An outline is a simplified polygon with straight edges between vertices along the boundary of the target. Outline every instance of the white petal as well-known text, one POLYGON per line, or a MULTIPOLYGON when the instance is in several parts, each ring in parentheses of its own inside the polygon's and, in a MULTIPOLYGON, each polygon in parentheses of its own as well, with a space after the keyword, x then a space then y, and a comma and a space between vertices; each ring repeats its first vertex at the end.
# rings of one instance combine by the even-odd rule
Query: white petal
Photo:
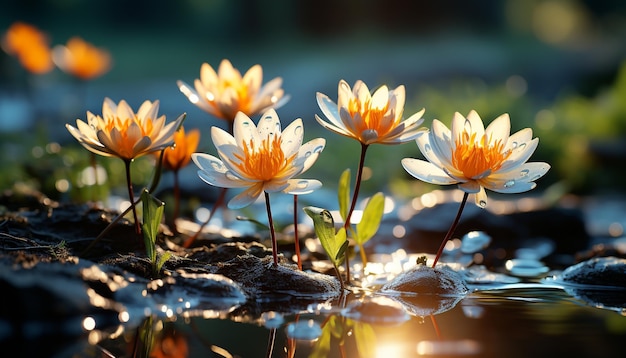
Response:
MULTIPOLYGON (((342 121, 341 123, 339 112, 338 105, 334 102, 326 95, 318 92, 316 95, 317 102, 319 107, 325 116, 334 126, 342 128, 344 127, 342 121)), ((320 122, 320 119, 317 120, 320 122)), ((316 114, 317 119, 318 118, 316 114)))
POLYGON ((509 115, 505 113, 501 115, 491 122, 485 130, 485 133, 491 144, 498 140, 502 141, 501 143, 506 145, 509 137, 511 127, 510 126, 510 120, 509 115))
POLYGON ((343 127, 339 127, 332 124, 324 121, 317 115, 315 115, 315 118, 320 125, 326 129, 327 129, 338 134, 348 137, 354 137, 354 135, 346 131, 343 127))
POLYGON ((446 185, 458 183, 458 181, 450 177, 440 168, 429 162, 417 159, 409 158, 403 158, 400 163, 409 174, 418 179, 428 183, 440 185, 446 185))
POLYGON ((441 122, 435 119, 433 121, 431 130, 429 134, 429 140, 434 156, 438 158, 443 167, 452 168, 452 153, 454 146, 452 134, 450 130, 441 122))
POLYGON ((263 192, 263 184, 257 184, 250 187, 237 195, 230 200, 228 204, 229 208, 234 210, 243 208, 248 206, 254 203, 259 197, 263 192))
POLYGON ((463 182, 458 184, 459 189, 460 189, 468 193, 477 193, 481 191, 482 187, 478 182, 471 180, 469 181, 463 182))
POLYGON ((479 193, 478 191, 475 195, 475 204, 480 207, 482 208, 486 207, 488 201, 487 196, 485 189, 481 187, 479 193))
POLYGON ((504 149, 505 150, 511 150, 517 148, 524 143, 528 142, 532 140, 532 128, 525 128, 509 136, 509 138, 504 149))
POLYGON ((513 150, 511 154, 498 170, 498 172, 506 172, 526 162, 534 152, 538 145, 538 137, 528 142, 524 142, 519 145, 513 150))
POLYGON ((295 195, 303 195, 308 194, 322 187, 322 183, 320 181, 311 179, 291 179, 287 182, 289 184, 287 188, 283 189, 283 192, 288 194, 295 195))
POLYGON ((300 147, 298 154, 294 163, 294 166, 302 166, 300 173, 307 171, 315 162, 325 147, 326 141, 324 138, 316 138, 306 143, 300 147))
POLYGON ((281 144, 281 148, 286 157, 288 157, 292 155, 298 151, 302 144, 303 137, 304 133, 304 128, 300 117, 289 124, 283 131, 281 136, 282 140, 281 144))
POLYGON ((262 140, 266 139, 270 136, 281 135, 281 123, 279 117, 274 109, 268 109, 261 117, 257 125, 257 129, 259 137, 262 140))
POLYGON ((233 125, 233 132, 235 143, 239 145, 244 142, 248 143, 252 140, 255 144, 260 142, 259 133, 254 123, 247 115, 242 112, 238 112, 235 117, 233 125))

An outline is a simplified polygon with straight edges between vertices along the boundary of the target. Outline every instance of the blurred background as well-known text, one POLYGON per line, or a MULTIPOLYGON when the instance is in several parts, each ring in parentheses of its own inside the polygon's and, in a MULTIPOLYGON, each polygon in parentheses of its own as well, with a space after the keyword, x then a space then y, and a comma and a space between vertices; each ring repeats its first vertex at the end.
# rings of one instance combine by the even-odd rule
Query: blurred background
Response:
MULTIPOLYGON (((215 68, 226 58, 243 73, 256 64, 263 66, 264 82, 280 76, 290 101, 277 111, 284 124, 301 117, 305 124, 305 141, 321 135, 329 140, 325 151, 306 177, 321 178, 327 188, 333 188, 344 168, 356 169, 360 147, 358 143, 322 129, 313 117, 321 113, 314 98, 317 91, 336 99, 339 79, 352 84, 361 78, 369 87, 406 85, 405 118, 425 107, 424 126, 429 127, 435 117, 448 125, 455 111, 465 114, 475 108, 487 124, 502 113, 510 113, 513 132, 530 126, 541 143, 530 161, 548 161, 553 169, 537 183, 540 191, 558 184, 562 193, 585 194, 622 191, 626 145, 626 3, 618 0, 492 0, 478 1, 447 0, 433 1, 389 0, 302 0, 298 1, 154 0, 22 0, 4 4, 0 17, 0 30, 4 32, 17 20, 33 25, 46 34, 50 46, 64 44, 75 35, 111 54, 111 68, 102 75, 82 81, 56 68, 41 74, 32 73, 7 51, 0 52, 0 190, 22 185, 34 187, 52 198, 78 201, 120 193, 125 196, 123 162, 110 158, 97 158, 106 175, 106 184, 85 177, 90 158, 64 127, 86 117, 86 110, 100 115, 104 97, 126 101, 135 109, 145 100, 160 100, 160 112, 170 120, 186 112, 185 129, 198 128, 202 134, 198 151, 215 153, 209 134, 211 126, 226 128, 225 123, 192 105, 176 86, 177 79, 192 84, 205 61, 215 68)), ((414 142, 392 147, 372 146, 367 157, 368 172, 362 195, 380 190, 407 197, 429 189, 406 175, 399 162, 403 157, 421 157, 414 142)), ((198 179, 193 163, 181 176, 188 190, 211 195, 215 193, 198 179)), ((133 177, 138 187, 147 186, 153 162, 148 158, 135 164, 133 177)), ((166 175, 162 184, 165 191, 171 181, 166 175)))

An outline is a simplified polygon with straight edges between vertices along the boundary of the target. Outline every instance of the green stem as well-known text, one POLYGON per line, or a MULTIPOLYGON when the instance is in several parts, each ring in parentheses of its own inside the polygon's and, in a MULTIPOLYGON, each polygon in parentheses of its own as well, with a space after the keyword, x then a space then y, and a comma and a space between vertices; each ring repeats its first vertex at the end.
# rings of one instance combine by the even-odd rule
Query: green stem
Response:
POLYGON ((132 160, 125 159, 124 162, 125 163, 126 175, 130 204, 132 207, 133 216, 135 223, 135 229, 137 234, 140 235, 141 233, 141 229, 136 210, 134 203, 134 197, 131 178, 131 170, 130 165, 132 160))
POLYGON ((447 242, 453 234, 458 224, 463 210, 468 198, 469 194, 465 192, 458 211, 456 216, 452 224, 442 242, 439 248, 433 263, 432 266, 434 268, 442 254, 445 246, 447 242))
POLYGON ((278 266, 278 251, 277 244, 271 211, 269 193, 265 192, 265 199, 268 218, 268 222, 270 231, 272 247, 273 263, 274 266, 278 266))

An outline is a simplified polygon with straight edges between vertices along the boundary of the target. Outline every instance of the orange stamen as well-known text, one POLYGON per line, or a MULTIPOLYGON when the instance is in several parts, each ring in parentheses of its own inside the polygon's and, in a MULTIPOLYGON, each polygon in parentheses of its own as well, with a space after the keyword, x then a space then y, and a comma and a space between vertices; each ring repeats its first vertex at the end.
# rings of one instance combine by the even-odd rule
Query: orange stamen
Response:
POLYGON ((107 118, 107 122, 104 128, 105 131, 110 133, 114 127, 118 130, 121 136, 121 140, 117 145, 117 151, 124 156, 130 158, 133 153, 133 148, 136 143, 135 140, 129 140, 128 135, 128 129, 133 123, 137 123, 141 131, 142 137, 146 136, 150 136, 153 130, 153 123, 151 119, 147 118, 143 121, 139 121, 138 118, 125 118, 113 117, 111 118, 107 118))
POLYGON ((464 176, 468 178, 474 178, 488 170, 495 171, 499 169, 503 163, 510 155, 511 151, 503 152, 504 144, 501 140, 498 140, 492 144, 485 134, 480 141, 476 141, 476 133, 470 134, 465 132, 455 141, 456 147, 452 155, 452 162, 455 168, 463 172, 464 176))
POLYGON ((375 130, 379 136, 384 136, 394 127, 395 121, 384 122, 383 119, 388 111, 389 103, 388 103, 382 108, 372 107, 371 103, 371 99, 363 103, 356 98, 351 98, 348 104, 347 109, 353 118, 356 113, 360 114, 363 121, 358 123, 357 133, 361 133, 366 130, 375 130))
POLYGON ((237 155, 234 156, 241 161, 235 165, 240 169, 243 174, 252 179, 263 181, 269 181, 275 178, 282 176, 284 172, 290 168, 292 162, 295 158, 295 154, 287 159, 281 147, 281 137, 275 135, 266 139, 262 140, 261 145, 257 148, 251 139, 249 143, 243 142, 243 156, 237 155))

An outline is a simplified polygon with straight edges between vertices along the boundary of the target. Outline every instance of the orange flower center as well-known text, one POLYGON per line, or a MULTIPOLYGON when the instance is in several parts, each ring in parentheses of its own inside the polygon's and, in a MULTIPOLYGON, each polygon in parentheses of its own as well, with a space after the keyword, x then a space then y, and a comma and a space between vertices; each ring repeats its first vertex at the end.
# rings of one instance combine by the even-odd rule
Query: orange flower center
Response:
POLYGON ((251 107, 252 101, 250 94, 250 92, 244 82, 236 79, 220 79, 219 85, 219 89, 220 93, 224 93, 229 88, 235 91, 237 100, 235 108, 228 115, 233 119, 235 114, 240 111, 248 115, 252 115, 249 111, 251 107))
POLYGON ((115 128, 119 131, 121 137, 120 141, 116 143, 118 152, 129 159, 133 154, 133 148, 139 138, 129 138, 129 129, 132 124, 136 123, 140 129, 141 133, 141 137, 150 136, 153 131, 153 123, 151 119, 147 118, 142 121, 138 121, 137 117, 133 118, 129 118, 109 117, 107 120, 104 130, 109 133, 115 128))
POLYGON ((375 130, 379 136, 383 136, 389 132, 394 127, 395 121, 385 121, 384 119, 388 111, 389 105, 388 101, 385 106, 381 108, 373 107, 371 104, 371 99, 364 102, 364 103, 355 98, 351 98, 348 104, 347 108, 352 118, 357 113, 361 114, 362 121, 355 123, 356 125, 357 134, 361 134, 366 130, 375 130))
POLYGON ((510 155, 511 151, 503 151, 504 145, 501 140, 498 140, 492 144, 485 134, 479 141, 476 141, 476 133, 470 134, 465 132, 455 141, 456 147, 452 155, 452 164, 468 178, 474 178, 490 169, 493 172, 499 169, 503 163, 510 155))
POLYGON ((250 139, 249 144, 243 141, 243 156, 237 155, 234 156, 241 161, 235 164, 243 174, 252 179, 263 181, 268 181, 281 176, 285 171, 291 167, 291 163, 295 159, 296 153, 287 159, 281 147, 281 137, 276 135, 263 139, 258 149, 250 139))

